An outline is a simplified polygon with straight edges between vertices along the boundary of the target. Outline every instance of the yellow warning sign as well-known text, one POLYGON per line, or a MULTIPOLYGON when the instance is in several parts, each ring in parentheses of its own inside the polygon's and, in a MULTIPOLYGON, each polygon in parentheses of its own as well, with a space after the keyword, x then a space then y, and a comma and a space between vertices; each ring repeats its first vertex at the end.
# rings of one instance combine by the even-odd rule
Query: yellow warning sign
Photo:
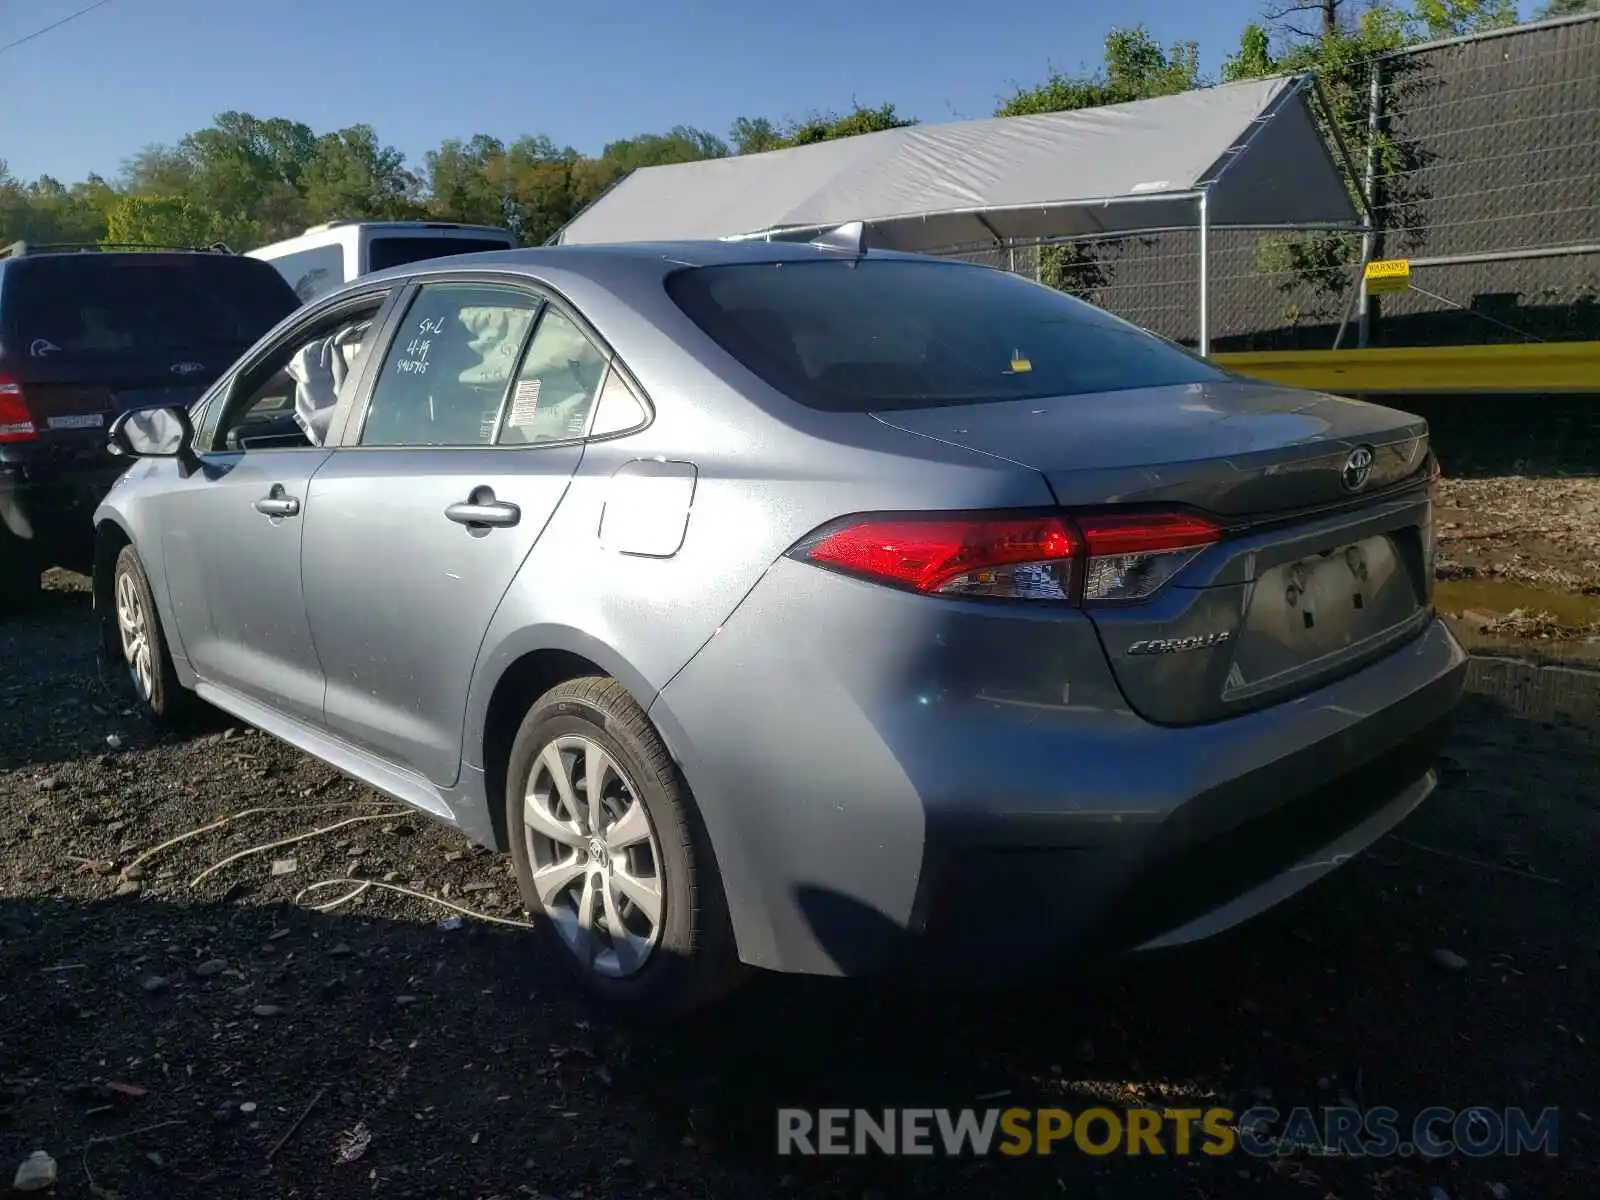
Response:
POLYGON ((1405 291, 1409 288, 1410 264, 1408 259, 1371 260, 1365 267, 1364 276, 1368 294, 1379 294, 1405 291))

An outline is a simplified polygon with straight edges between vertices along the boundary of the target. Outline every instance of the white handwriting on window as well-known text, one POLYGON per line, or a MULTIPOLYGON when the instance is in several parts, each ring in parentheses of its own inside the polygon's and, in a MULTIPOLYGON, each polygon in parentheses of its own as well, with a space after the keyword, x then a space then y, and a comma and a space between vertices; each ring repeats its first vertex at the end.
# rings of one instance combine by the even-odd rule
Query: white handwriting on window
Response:
POLYGON ((405 348, 405 357, 396 365, 400 373, 425 374, 428 366, 427 358, 431 347, 431 338, 413 338, 405 348))

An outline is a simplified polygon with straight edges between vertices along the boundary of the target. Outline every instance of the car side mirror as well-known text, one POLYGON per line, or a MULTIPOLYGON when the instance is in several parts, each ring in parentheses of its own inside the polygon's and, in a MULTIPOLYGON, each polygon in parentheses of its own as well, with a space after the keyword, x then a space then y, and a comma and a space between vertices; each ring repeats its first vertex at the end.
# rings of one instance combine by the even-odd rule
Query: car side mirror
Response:
POLYGON ((178 458, 187 456, 190 450, 194 431, 188 411, 182 407, 160 407, 129 410, 115 419, 109 430, 110 448, 114 454, 134 458, 178 458))

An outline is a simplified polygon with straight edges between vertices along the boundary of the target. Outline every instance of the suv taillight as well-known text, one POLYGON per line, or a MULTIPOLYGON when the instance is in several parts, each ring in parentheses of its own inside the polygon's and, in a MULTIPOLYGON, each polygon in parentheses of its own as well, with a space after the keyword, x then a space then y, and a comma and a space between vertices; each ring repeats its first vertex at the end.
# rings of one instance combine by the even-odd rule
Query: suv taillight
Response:
POLYGON ((11 377, 0 375, 0 444, 35 440, 37 432, 32 415, 26 404, 20 383, 11 377))
POLYGON ((905 517, 866 517, 820 533, 797 546, 795 555, 820 566, 926 594, 1034 600, 1101 602, 1146 599, 1222 535, 1218 527, 1207 520, 1186 514, 1160 514, 1015 517, 935 514, 905 517))

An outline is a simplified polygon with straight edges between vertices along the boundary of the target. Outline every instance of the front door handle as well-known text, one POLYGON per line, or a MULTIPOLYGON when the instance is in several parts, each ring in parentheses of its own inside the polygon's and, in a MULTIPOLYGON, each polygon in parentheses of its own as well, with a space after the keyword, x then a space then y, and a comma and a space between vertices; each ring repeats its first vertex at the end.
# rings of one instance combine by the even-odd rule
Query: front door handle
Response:
POLYGON ((297 498, 286 495, 283 485, 274 483, 266 497, 254 501, 255 510, 267 516, 277 518, 295 516, 300 512, 300 502, 297 498))
POLYGON ((451 521, 471 527, 507 527, 516 525, 520 520, 520 508, 513 503, 496 500, 492 489, 483 487, 474 489, 468 501, 450 504, 445 510, 445 516, 451 521))

